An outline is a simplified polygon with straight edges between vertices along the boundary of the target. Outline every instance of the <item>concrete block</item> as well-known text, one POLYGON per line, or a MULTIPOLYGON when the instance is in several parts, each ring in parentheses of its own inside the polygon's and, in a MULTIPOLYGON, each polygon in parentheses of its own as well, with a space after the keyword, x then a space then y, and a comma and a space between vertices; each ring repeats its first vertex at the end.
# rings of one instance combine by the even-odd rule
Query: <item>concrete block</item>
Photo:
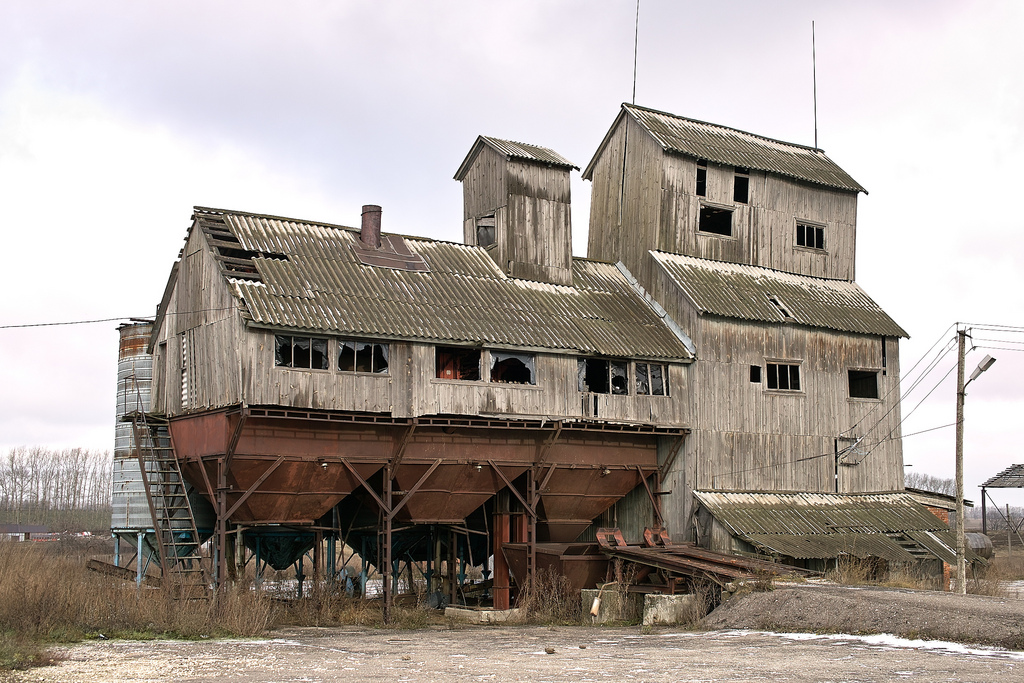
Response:
POLYGON ((668 595, 664 594, 649 594, 645 596, 642 622, 644 626, 670 625, 688 622, 692 620, 694 613, 696 596, 689 594, 668 595))
POLYGON ((517 609, 502 610, 484 609, 480 609, 465 607, 449 607, 445 607, 445 616, 461 622, 476 624, 483 624, 504 623, 515 619, 520 616, 521 610, 517 609))
POLYGON ((640 615, 643 604, 643 595, 635 593, 623 593, 610 586, 602 592, 597 589, 585 589, 581 591, 581 600, 584 615, 590 615, 594 601, 600 593, 601 599, 596 618, 593 618, 594 623, 602 623, 634 620, 640 615))

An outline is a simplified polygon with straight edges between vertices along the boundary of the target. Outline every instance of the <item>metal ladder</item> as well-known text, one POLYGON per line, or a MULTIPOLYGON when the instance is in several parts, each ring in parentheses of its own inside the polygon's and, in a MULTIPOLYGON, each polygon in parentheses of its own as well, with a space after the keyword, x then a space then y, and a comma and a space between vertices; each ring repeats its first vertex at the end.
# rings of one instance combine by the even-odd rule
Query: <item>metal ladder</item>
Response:
POLYGON ((181 597, 197 597, 205 593, 210 584, 200 551, 200 541, 178 461, 171 443, 167 419, 137 411, 131 414, 136 450, 145 491, 151 514, 164 585, 180 593, 181 597))

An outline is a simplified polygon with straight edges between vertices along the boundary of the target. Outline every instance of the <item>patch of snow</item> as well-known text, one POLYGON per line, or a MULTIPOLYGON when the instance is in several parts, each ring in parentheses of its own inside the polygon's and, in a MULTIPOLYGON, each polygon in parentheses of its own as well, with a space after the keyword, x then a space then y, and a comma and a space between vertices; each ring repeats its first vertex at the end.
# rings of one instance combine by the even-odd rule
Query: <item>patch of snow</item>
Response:
POLYGON ((959 643, 935 640, 908 639, 889 634, 862 635, 842 634, 783 633, 763 631, 730 630, 721 632, 722 636, 755 634, 779 637, 791 640, 804 641, 820 640, 850 642, 857 642, 875 646, 902 649, 928 650, 946 654, 996 657, 1018 661, 1024 661, 1024 652, 984 646, 972 646, 959 643))

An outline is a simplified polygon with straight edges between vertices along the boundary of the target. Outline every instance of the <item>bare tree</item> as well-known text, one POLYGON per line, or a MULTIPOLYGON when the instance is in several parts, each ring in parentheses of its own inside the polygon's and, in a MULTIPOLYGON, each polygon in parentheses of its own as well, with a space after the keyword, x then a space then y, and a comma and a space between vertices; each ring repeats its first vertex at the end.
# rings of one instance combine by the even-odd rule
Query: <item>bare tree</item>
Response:
POLYGON ((951 478, 946 479, 919 472, 905 472, 905 487, 953 496, 955 493, 955 481, 951 478))

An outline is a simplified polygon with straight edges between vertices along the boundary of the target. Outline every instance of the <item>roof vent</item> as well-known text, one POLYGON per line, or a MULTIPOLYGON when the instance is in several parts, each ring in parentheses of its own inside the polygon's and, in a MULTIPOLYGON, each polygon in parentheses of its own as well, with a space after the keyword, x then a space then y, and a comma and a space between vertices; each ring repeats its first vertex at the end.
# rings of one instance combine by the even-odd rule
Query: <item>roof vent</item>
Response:
POLYGON ((362 218, 360 240, 367 246, 374 249, 380 248, 381 244, 381 218, 382 208, 378 205, 364 205, 362 208, 362 218))

